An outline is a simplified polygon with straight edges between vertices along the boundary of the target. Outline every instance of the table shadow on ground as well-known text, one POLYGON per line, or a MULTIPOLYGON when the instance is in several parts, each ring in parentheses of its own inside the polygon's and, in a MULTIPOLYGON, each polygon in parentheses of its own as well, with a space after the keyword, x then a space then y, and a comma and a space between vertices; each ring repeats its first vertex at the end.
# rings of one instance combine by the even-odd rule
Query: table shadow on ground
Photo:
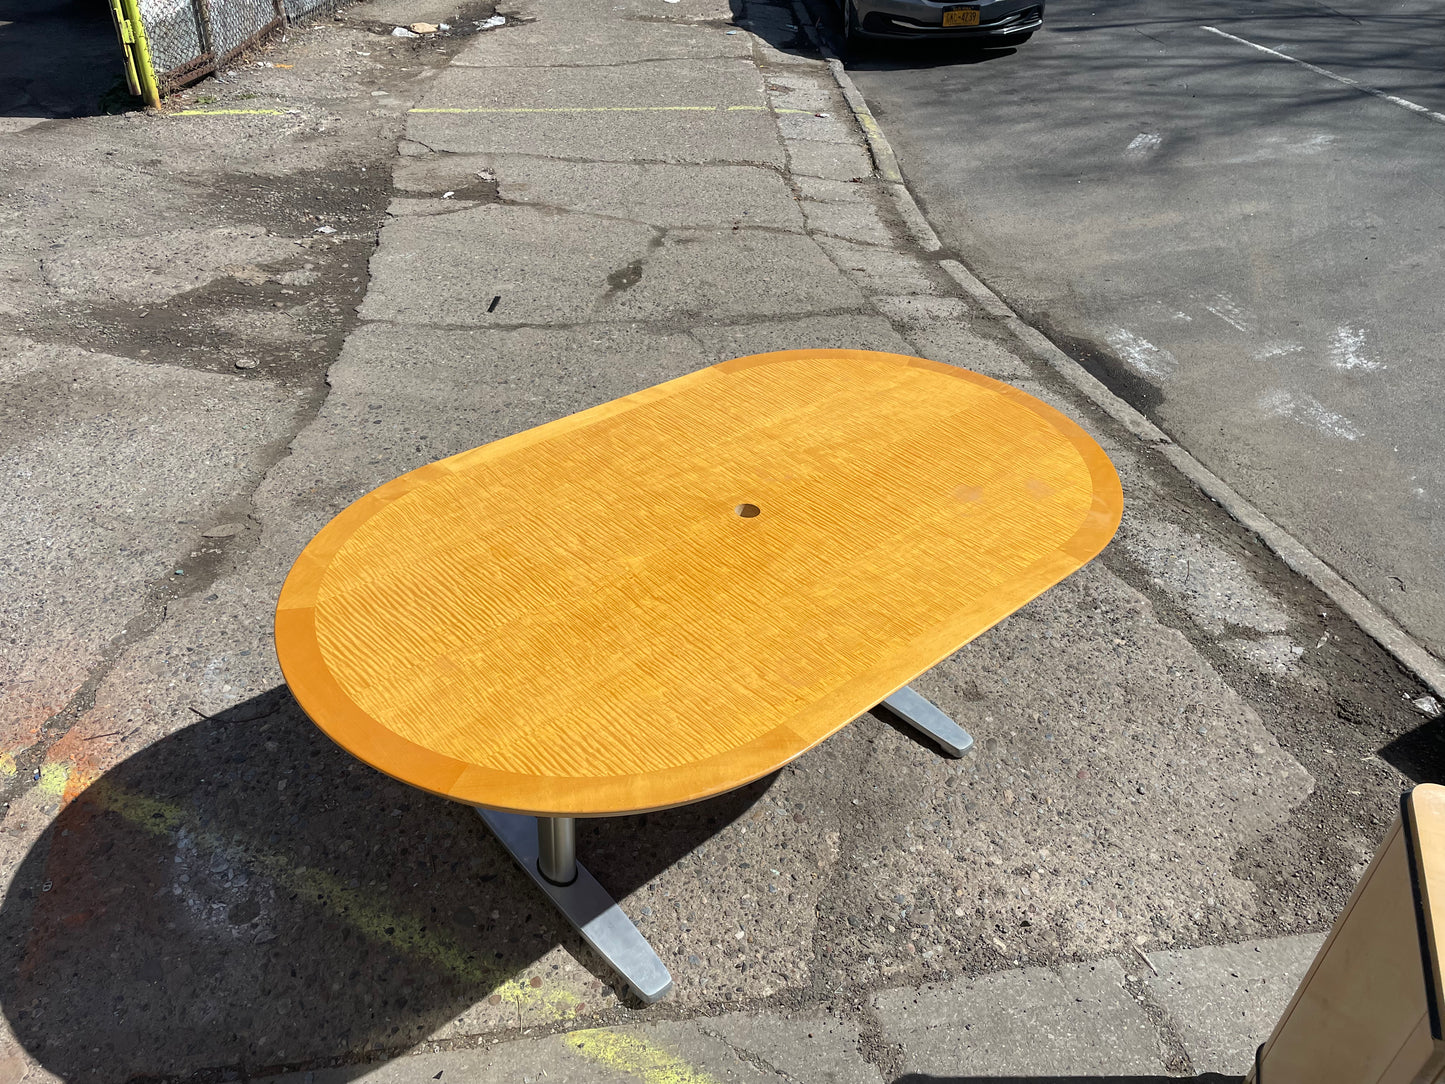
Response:
MULTIPOLYGON (((231 1069, 247 1074, 278 1067, 315 1065, 356 1052, 400 1053, 480 1001, 560 943, 603 983, 621 985, 551 908, 470 808, 421 793, 368 768, 338 748, 307 720, 283 687, 161 740, 106 773, 68 804, 22 862, 0 911, 0 932, 12 963, 0 981, 0 1002, 16 1037, 46 1069, 69 1082, 112 1081, 231 1069)), ((579 833, 582 858, 617 899, 647 882, 747 810, 773 783, 769 777, 728 796, 662 814, 591 821, 579 833)), ((532 993, 545 999, 550 976, 532 993)))
POLYGON ((125 106, 134 101, 125 90, 123 56, 105 0, 0 0, 0 118, 55 118, 87 116, 104 112, 107 101, 125 106))

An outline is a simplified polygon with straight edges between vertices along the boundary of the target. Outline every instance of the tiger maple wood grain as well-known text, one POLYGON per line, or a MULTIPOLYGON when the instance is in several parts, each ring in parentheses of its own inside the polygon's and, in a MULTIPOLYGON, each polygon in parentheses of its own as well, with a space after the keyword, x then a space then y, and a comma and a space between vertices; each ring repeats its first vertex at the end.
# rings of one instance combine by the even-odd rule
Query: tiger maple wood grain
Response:
POLYGON ((1122 503, 1118 479, 1103 451, 1073 422, 1018 390, 962 369, 894 355, 851 351, 792 351, 738 359, 435 463, 389 482, 346 509, 309 543, 285 583, 277 613, 277 647, 285 675, 302 708, 340 744, 376 767, 424 789, 483 806, 545 815, 622 813, 681 804, 728 790, 775 770, 1091 559, 1117 528, 1122 503))

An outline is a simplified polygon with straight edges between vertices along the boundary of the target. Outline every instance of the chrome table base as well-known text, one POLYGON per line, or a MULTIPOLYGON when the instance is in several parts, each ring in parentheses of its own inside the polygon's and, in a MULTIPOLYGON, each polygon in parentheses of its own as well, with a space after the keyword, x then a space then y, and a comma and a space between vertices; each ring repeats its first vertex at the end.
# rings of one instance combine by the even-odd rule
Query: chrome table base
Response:
POLYGON ((570 884, 560 885, 548 879, 539 868, 539 833, 553 834, 554 820, 477 808, 478 813, 522 867, 592 947, 619 973, 642 1001, 650 1004, 665 996, 672 988, 672 978, 664 965, 629 918, 583 866, 573 860, 575 875, 570 884))
MULTIPOLYGON (((575 857, 575 818, 539 818, 476 807, 478 813, 514 858, 594 950, 606 960, 645 1004, 664 998, 672 987, 671 974, 629 918, 575 857)), ((906 687, 882 701, 884 707, 957 758, 974 744, 970 735, 933 704, 906 687)))
POLYGON ((882 701, 883 705, 893 714, 939 744, 946 752, 955 757, 960 757, 971 748, 973 741, 971 735, 933 704, 909 688, 905 687, 882 701))

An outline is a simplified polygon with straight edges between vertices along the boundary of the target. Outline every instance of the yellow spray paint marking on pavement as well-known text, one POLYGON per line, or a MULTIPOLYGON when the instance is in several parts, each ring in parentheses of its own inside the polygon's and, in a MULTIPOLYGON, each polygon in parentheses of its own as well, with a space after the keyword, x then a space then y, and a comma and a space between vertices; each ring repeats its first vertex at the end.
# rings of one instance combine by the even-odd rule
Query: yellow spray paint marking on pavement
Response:
POLYGON ((605 1029, 592 1029, 567 1033, 565 1040, 568 1046, 590 1060, 614 1070, 639 1077, 646 1084, 718 1084, 716 1078, 682 1060, 670 1052, 639 1037, 605 1029))
POLYGON ((47 762, 40 767, 41 775, 36 787, 45 797, 59 800, 64 794, 70 770, 63 763, 47 762))
MULTIPOLYGON (((869 113, 855 113, 856 118, 871 140, 883 140, 883 135, 873 116, 869 113)), ((902 183, 903 179, 900 173, 895 169, 880 162, 878 166, 878 172, 884 180, 895 183, 902 183)))
MULTIPOLYGON (((428 961, 524 1011, 544 1014, 557 1020, 573 1017, 580 1000, 567 990, 539 990, 516 978, 507 977, 503 969, 478 963, 460 944, 428 927, 424 920, 404 913, 388 911, 376 902, 375 893, 364 893, 319 870, 297 866, 284 856, 246 851, 247 862, 289 890, 305 896, 371 940, 428 961)), ((85 797, 101 808, 116 813, 151 835, 163 836, 185 826, 198 844, 214 851, 236 849, 219 835, 202 829, 184 808, 103 782, 88 789, 85 797)))

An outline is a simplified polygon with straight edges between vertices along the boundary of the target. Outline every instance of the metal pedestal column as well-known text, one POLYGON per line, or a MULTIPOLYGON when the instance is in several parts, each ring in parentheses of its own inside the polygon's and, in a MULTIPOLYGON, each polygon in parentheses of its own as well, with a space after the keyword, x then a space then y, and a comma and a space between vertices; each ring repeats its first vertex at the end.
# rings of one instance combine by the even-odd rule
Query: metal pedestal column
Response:
POLYGON ((537 869, 545 879, 554 885, 564 887, 573 884, 578 877, 576 857, 576 818, 536 818, 537 850, 537 869))
POLYGON ((571 818, 538 818, 476 807, 478 813, 516 860, 594 950, 618 972, 642 1001, 650 1004, 665 996, 673 986, 670 973, 634 924, 575 857, 575 820, 571 818))

